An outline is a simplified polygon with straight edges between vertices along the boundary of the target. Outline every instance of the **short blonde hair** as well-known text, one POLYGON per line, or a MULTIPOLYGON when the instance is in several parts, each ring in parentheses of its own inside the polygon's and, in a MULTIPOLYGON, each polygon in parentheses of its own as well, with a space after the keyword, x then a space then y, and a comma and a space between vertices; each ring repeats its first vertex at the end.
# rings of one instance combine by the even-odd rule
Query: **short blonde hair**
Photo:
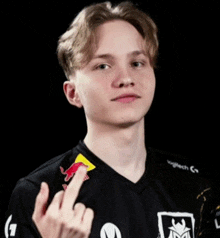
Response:
POLYGON ((77 70, 81 68, 88 63, 92 59, 92 55, 94 52, 94 32, 95 28, 108 21, 118 19, 126 21, 133 25, 135 27, 145 40, 147 44, 147 52, 149 56, 150 60, 152 66, 155 67, 157 58, 158 50, 158 45, 157 26, 149 16, 135 7, 131 2, 122 2, 114 8, 110 2, 106 2, 102 3, 94 4, 83 9, 76 17, 71 24, 67 30, 60 38, 58 44, 57 53, 59 62, 63 69, 67 78, 77 70))

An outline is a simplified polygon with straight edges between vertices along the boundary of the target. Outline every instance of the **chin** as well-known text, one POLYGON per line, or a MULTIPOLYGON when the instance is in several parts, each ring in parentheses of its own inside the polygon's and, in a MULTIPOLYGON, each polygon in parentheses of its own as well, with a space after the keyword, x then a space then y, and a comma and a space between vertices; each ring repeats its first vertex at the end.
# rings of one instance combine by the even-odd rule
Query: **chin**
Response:
POLYGON ((144 121, 145 114, 140 117, 131 118, 130 116, 130 118, 126 118, 126 120, 120 120, 117 122, 116 123, 119 128, 128 128, 133 126, 139 124, 144 121))
POLYGON ((136 124, 138 122, 126 122, 124 123, 118 124, 118 127, 121 128, 125 129, 126 128, 130 128, 136 124))

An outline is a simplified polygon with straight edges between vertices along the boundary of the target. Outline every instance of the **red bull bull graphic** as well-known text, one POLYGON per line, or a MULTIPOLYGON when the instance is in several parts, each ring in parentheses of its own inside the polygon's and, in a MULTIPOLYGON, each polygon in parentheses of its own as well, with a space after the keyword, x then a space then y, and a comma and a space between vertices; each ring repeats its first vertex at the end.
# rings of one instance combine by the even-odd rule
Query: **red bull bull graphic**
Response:
MULTIPOLYGON (((69 182, 69 181, 75 174, 81 165, 87 167, 87 171, 90 171, 95 169, 96 167, 81 154, 79 154, 76 159, 74 163, 66 170, 65 171, 63 167, 60 167, 60 170, 63 175, 67 175, 66 176, 64 180, 65 182, 69 182)), ((88 180, 89 178, 89 176, 87 174, 84 179, 84 181, 88 180)), ((64 191, 67 187, 67 184, 63 184, 64 191)))
MULTIPOLYGON (((61 172, 63 175, 67 175, 66 176, 64 180, 66 182, 68 182, 73 176, 77 171, 80 166, 88 167, 86 166, 81 162, 78 163, 73 163, 65 172, 64 170, 61 166, 60 168, 61 172)), ((88 175, 86 175, 85 179, 83 180, 85 180, 89 179, 88 175)))

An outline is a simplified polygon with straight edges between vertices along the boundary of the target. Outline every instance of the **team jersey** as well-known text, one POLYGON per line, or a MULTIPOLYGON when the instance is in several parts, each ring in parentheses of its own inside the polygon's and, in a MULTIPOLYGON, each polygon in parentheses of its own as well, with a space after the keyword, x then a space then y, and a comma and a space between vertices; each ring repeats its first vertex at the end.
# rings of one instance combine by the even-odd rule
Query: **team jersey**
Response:
POLYGON ((77 146, 63 154, 50 160, 31 173, 26 177, 19 180, 11 196, 5 227, 5 237, 26 238, 37 238, 41 237, 32 221, 32 216, 34 209, 36 196, 39 193, 41 182, 48 183, 50 190, 50 196, 49 201, 51 202, 55 194, 61 190, 65 190, 79 167, 82 163, 87 166, 88 173, 80 192, 76 202, 80 202, 93 209, 95 214, 91 231, 90 238, 203 238, 205 237, 216 238, 220 237, 220 200, 214 187, 207 181, 199 177, 196 168, 181 168, 180 157, 151 148, 147 148, 147 155, 145 172, 138 182, 134 183, 124 177, 118 173, 90 151, 82 141, 77 146))

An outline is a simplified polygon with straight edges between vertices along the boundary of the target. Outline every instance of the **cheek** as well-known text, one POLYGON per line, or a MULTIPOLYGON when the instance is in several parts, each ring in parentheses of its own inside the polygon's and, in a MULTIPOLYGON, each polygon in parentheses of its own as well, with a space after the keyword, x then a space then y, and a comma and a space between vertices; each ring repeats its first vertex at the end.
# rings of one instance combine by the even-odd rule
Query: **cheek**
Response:
POLYGON ((151 93, 153 96, 155 91, 156 85, 156 81, 154 72, 153 71, 151 72, 144 73, 139 77, 142 79, 140 85, 140 86, 147 94, 151 93))
POLYGON ((155 77, 153 78, 152 79, 150 83, 150 86, 149 86, 153 95, 154 95, 156 87, 156 81, 155 77))
POLYGON ((79 94, 80 99, 85 111, 85 112, 97 110, 97 105, 103 100, 103 96, 101 96, 102 92, 102 90, 98 87, 97 87, 93 84, 94 85, 82 84, 81 85, 78 92, 79 94))

